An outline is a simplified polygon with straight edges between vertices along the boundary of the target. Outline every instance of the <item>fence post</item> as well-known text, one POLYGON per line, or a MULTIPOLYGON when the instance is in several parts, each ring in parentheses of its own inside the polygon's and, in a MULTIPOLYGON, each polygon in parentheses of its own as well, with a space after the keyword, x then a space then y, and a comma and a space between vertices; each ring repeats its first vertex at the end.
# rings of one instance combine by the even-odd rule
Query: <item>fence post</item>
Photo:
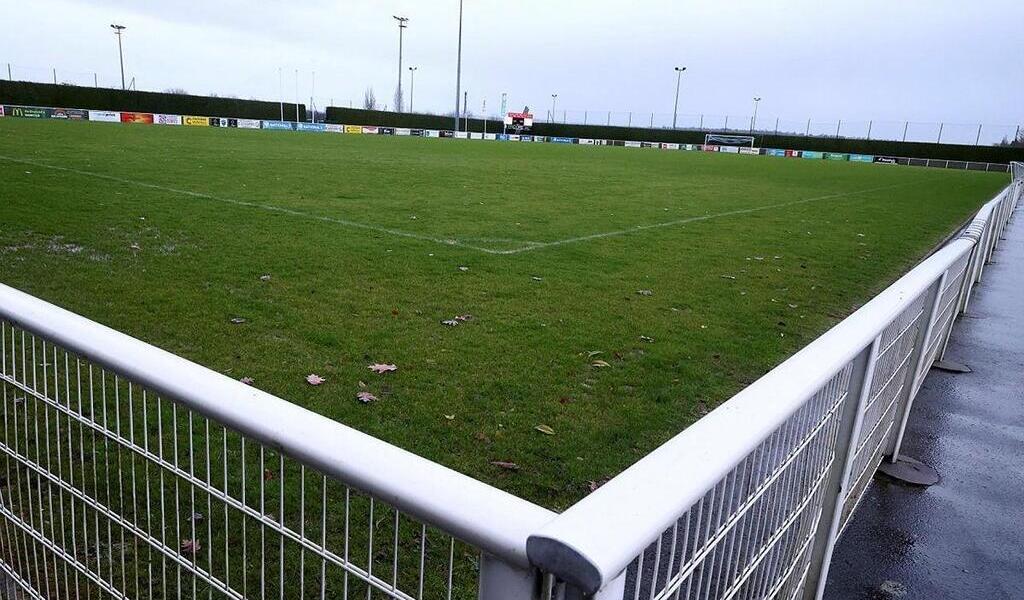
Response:
POLYGON ((832 555, 838 536, 851 473, 863 419, 863 407, 870 393, 874 369, 879 349, 880 335, 870 345, 862 350, 854 360, 846 398, 838 415, 840 420, 836 440, 836 447, 830 471, 824 484, 821 516, 812 542, 810 562, 804 584, 804 596, 805 600, 820 599, 824 591, 832 555))
POLYGON ((479 590, 478 600, 532 600, 538 596, 540 581, 539 573, 535 569, 525 570, 490 556, 485 553, 481 553, 479 577, 479 590))
POLYGON ((942 134, 943 133, 944 123, 940 122, 940 126, 938 134, 937 143, 937 144, 941 144, 941 140, 942 134))
MULTIPOLYGON (((899 425, 891 445, 888 459, 890 463, 894 464, 898 461, 906 426, 917 390, 916 383, 922 371, 926 372, 931 366, 923 364, 926 358, 926 347, 934 329, 939 307, 939 302, 949 274, 948 268, 939 279, 936 288, 927 292, 927 296, 922 309, 922 315, 928 315, 928 320, 926 325, 919 324, 903 385, 897 403, 897 417, 899 425)), ((949 321, 951 328, 954 319, 949 321)))
POLYGON ((871 140, 871 136, 873 124, 873 120, 869 120, 869 122, 867 134, 867 140, 869 141, 871 140))
POLYGON ((976 140, 975 146, 979 146, 980 144, 980 139, 982 132, 983 124, 979 124, 976 140))
POLYGON ((905 121, 905 125, 903 134, 902 139, 903 142, 906 142, 909 124, 909 121, 905 121))

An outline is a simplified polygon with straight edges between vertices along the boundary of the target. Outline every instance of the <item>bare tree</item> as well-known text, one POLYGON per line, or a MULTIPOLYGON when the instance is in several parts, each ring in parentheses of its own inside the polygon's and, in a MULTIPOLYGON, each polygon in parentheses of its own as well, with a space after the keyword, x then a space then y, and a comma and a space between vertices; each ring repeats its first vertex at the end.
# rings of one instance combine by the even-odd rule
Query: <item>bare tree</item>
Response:
POLYGON ((403 92, 401 87, 397 86, 394 95, 394 105, 396 112, 403 112, 404 105, 403 98, 403 92))
POLYGON ((184 95, 188 95, 189 93, 188 91, 182 88, 168 88, 164 90, 164 93, 173 94, 184 95))
POLYGON ((377 110, 377 102, 373 88, 371 86, 365 89, 363 103, 363 108, 367 110, 377 110))

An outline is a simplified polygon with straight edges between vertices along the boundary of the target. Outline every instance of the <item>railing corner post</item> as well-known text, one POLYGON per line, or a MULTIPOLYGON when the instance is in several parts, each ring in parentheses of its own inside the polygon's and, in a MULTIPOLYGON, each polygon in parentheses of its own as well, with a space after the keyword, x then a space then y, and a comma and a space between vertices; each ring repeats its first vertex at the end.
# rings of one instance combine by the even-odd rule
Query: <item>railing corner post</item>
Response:
POLYGON ((527 569, 505 562, 486 553, 481 553, 478 594, 478 600, 537 600, 541 598, 541 574, 535 569, 527 569))

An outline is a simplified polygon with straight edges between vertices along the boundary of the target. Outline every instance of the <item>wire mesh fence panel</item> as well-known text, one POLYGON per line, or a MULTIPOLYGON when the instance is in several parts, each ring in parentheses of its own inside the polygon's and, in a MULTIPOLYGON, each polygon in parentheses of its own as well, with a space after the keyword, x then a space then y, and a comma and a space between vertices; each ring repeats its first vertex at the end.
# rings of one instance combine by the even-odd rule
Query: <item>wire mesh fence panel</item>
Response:
POLYGON ((790 597, 801 589, 809 558, 810 543, 821 514, 823 483, 834 460, 840 412, 847 399, 851 373, 850 364, 834 376, 809 401, 714 486, 653 543, 628 567, 625 598, 737 598, 790 597))
POLYGON ((280 453, 143 388, 7 322, 0 322, 3 396, 1 449, 7 474, 0 484, 0 532, 2 569, 34 598, 378 598, 401 599, 468 597, 476 594, 479 551, 443 532, 419 522, 382 501, 356 491, 280 453))

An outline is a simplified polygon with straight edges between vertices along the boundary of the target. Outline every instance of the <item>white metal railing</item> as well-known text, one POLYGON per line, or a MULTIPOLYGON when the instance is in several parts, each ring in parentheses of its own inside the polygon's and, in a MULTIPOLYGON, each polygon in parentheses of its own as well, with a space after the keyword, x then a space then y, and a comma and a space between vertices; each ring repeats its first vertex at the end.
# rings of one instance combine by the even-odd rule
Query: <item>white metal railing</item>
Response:
POLYGON ((772 371, 547 524, 527 542, 531 561, 580 595, 612 599, 716 598, 724 599, 821 597, 834 544, 845 528, 881 460, 896 460, 913 399, 933 360, 942 356, 957 313, 963 310, 1023 190, 1019 164, 1015 181, 984 207, 962 233, 860 309, 772 371))
POLYGON ((912 401, 932 361, 942 356, 952 330, 1024 189, 1022 165, 1014 164, 1016 180, 982 209, 961 235, 816 341, 561 515, 552 512, 6 286, 0 285, 0 457, 6 472, 0 480, 0 589, 12 584, 30 598, 346 598, 515 600, 596 595, 602 598, 791 598, 820 596, 835 541, 847 524, 880 461, 897 457, 912 401))
POLYGON ((5 286, 0 286, 0 381, 3 395, 0 458, 7 470, 0 491, 0 568, 32 598, 199 598, 428 598, 505 597, 535 585, 525 550, 526 537, 552 518, 554 513, 253 388, 5 286))

